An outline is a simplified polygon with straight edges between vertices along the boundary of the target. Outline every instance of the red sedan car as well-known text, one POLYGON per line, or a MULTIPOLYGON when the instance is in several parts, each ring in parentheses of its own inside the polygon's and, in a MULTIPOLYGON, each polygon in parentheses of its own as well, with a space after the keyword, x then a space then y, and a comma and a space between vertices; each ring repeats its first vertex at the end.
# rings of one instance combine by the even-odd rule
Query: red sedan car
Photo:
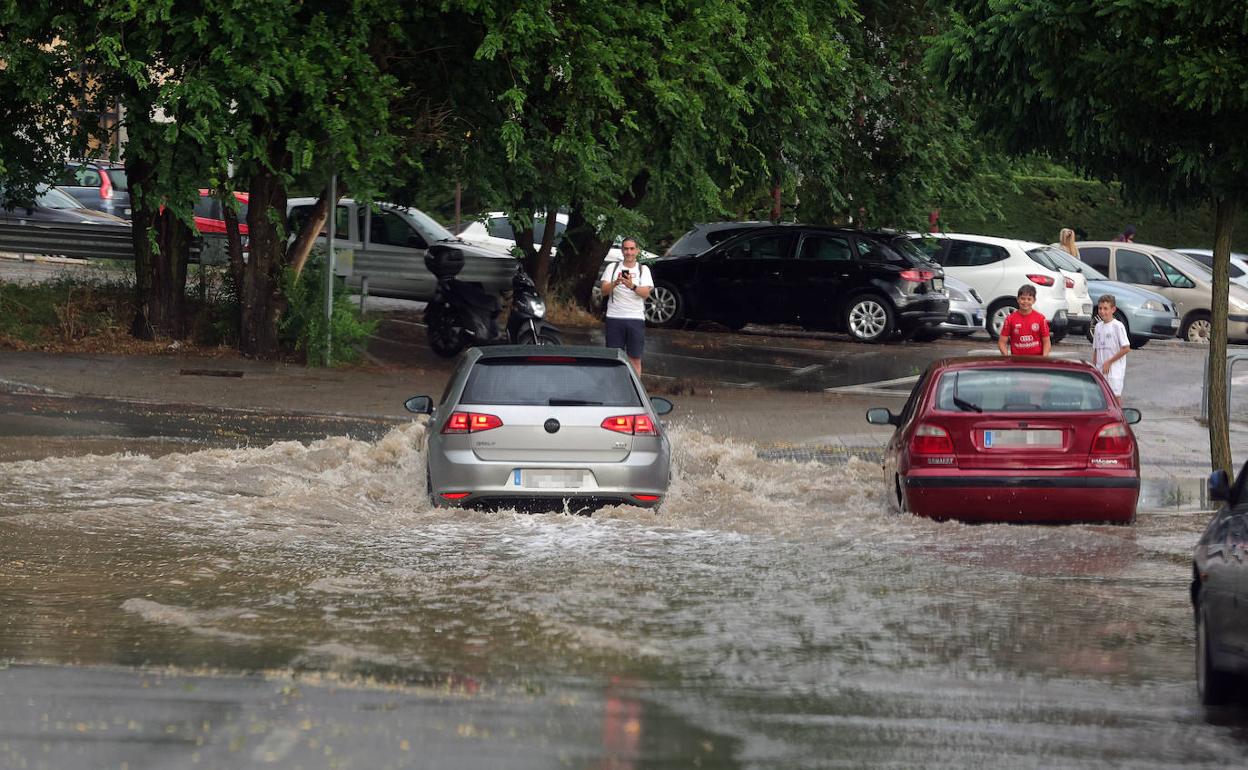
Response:
POLYGON ((967 357, 936 361, 922 374, 900 416, 880 407, 867 411, 868 422, 898 427, 885 449, 884 464, 891 503, 901 511, 941 520, 952 519, 970 522, 1049 522, 1104 521, 1127 524, 1134 521, 1140 483, 1137 442, 1130 427, 1141 419, 1139 410, 1120 407, 1103 375, 1086 362, 1034 357, 967 357))

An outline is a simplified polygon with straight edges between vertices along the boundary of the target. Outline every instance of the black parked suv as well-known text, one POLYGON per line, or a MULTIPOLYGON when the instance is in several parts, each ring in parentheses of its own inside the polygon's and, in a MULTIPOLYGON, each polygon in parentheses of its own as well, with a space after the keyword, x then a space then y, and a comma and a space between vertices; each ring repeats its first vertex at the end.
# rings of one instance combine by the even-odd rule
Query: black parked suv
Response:
POLYGON ((688 320, 712 320, 736 329, 750 322, 798 324, 809 329, 844 331, 857 341, 878 342, 942 323, 948 316, 949 300, 943 289, 943 270, 903 235, 807 225, 770 225, 741 232, 698 255, 660 259, 650 267, 656 284, 647 303, 647 318, 652 325, 674 327, 688 320))
POLYGON ((86 208, 102 211, 127 220, 131 218, 131 202, 124 164, 99 160, 68 160, 56 182, 58 187, 73 196, 86 208))

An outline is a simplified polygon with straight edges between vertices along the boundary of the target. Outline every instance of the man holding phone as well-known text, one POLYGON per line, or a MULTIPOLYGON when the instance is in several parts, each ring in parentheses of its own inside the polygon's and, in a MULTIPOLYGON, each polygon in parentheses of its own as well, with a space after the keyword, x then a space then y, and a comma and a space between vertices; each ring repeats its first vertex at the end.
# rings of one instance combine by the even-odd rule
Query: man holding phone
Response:
POLYGON ((601 291, 607 302, 605 335, 606 346, 623 349, 638 375, 642 373, 641 359, 644 349, 645 319, 644 308, 653 286, 653 280, 648 269, 637 261, 639 250, 636 239, 626 238, 621 242, 622 261, 607 267, 601 279, 601 291))

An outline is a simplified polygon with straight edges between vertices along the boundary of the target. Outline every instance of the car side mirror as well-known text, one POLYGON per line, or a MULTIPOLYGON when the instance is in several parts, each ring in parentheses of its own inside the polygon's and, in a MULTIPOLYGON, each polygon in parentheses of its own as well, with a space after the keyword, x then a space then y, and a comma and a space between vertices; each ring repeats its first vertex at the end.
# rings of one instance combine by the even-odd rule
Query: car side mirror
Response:
POLYGON ((418 414, 433 414, 433 403, 431 397, 424 395, 410 397, 404 403, 405 408, 409 411, 418 414))
POLYGON ((890 409, 884 408, 872 408, 867 410, 866 415, 866 419, 870 424, 881 425, 889 425, 898 426, 900 423, 900 417, 891 413, 890 409))
POLYGON ((1223 501, 1228 500, 1230 493, 1229 477, 1225 470, 1220 469, 1212 472, 1208 479, 1208 491, 1210 499, 1214 500, 1223 501))
POLYGON ((651 405, 657 415, 665 415, 671 412, 675 408, 672 402, 664 398, 655 396, 650 398, 651 405))
POLYGON ((1128 425, 1133 425, 1139 423, 1142 418, 1142 414, 1139 409, 1131 408, 1123 408, 1123 412, 1124 418, 1128 425))

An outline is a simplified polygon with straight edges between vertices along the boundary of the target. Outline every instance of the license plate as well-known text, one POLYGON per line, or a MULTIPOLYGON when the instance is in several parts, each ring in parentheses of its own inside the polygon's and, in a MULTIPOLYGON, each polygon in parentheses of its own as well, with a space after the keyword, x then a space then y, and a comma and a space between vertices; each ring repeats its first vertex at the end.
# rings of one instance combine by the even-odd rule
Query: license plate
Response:
POLYGON ((1171 328, 1178 328, 1180 324, 1179 318, 1170 318, 1170 324, 1171 328))
POLYGON ((984 448, 1039 447, 1062 447, 1062 430, 1029 429, 1017 430, 1009 429, 1005 430, 984 430, 984 448))
POLYGON ((519 469, 514 472, 519 478, 517 485, 527 488, 544 489, 577 489, 584 486, 584 471, 580 470, 545 469, 519 469))
POLYGON ((1082 306, 1083 310, 1082 311, 1084 315, 1091 315, 1092 311, 1092 306, 1089 304, 1085 304, 1082 306))
POLYGON ((933 278, 932 280, 933 288, 937 291, 943 290, 943 278, 933 278))
POLYGON ((982 325, 984 320, 980 314, 976 313, 972 316, 973 325, 978 326, 982 325))

